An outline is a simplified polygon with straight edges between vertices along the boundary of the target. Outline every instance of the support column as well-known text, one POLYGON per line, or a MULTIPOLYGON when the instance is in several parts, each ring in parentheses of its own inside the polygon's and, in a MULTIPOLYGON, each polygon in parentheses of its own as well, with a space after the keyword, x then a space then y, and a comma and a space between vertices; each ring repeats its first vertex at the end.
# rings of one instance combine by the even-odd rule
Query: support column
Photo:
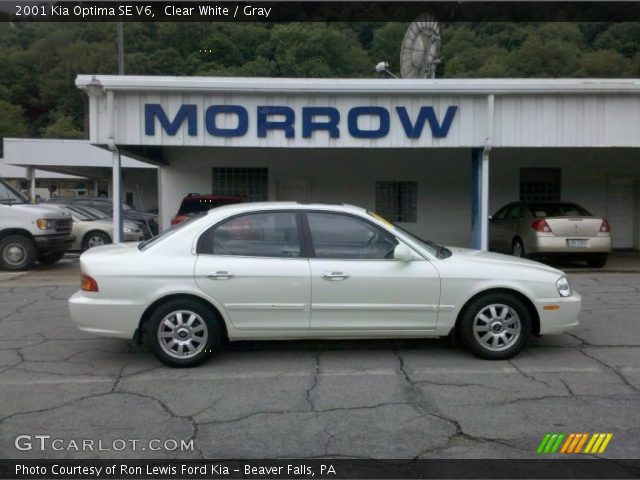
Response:
POLYGON ((98 197, 99 196, 98 191, 99 193, 99 183, 97 179, 94 179, 94 196, 98 197))
POLYGON ((488 250, 489 210, 489 152, 487 149, 475 148, 472 151, 472 182, 471 235, 471 247, 475 249, 484 250, 488 250))
POLYGON ((113 243, 121 243, 122 241, 123 222, 122 215, 122 187, 121 164, 121 159, 119 150, 116 148, 112 150, 112 188, 113 210, 113 243))
POLYGON ((36 203, 36 187, 35 168, 32 166, 27 166, 26 171, 27 177, 29 181, 30 201, 32 203, 36 203))

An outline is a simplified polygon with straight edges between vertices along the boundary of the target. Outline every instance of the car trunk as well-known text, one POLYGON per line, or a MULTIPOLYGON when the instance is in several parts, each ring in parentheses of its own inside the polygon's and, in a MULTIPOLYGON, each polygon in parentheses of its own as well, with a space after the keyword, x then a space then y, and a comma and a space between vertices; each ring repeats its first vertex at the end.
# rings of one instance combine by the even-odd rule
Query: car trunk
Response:
POLYGON ((597 236, 601 227, 603 221, 601 218, 587 217, 549 217, 545 219, 552 231, 554 235, 566 237, 590 237, 597 236))

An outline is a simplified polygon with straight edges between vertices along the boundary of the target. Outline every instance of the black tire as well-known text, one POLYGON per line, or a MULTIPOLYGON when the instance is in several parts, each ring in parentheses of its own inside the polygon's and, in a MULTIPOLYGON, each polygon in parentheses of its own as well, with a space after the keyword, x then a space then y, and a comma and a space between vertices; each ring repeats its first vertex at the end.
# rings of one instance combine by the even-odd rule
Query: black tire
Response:
POLYGON ((460 331, 463 342, 475 355, 481 358, 493 360, 501 360, 513 357, 524 348, 532 331, 532 320, 530 312, 521 300, 514 295, 507 293, 490 293, 472 300, 470 304, 465 307, 464 312, 460 320, 460 331), (501 307, 507 307, 506 322, 500 322, 500 330, 493 331, 496 322, 487 322, 479 318, 477 328, 481 330, 483 322, 487 324, 488 330, 484 336, 481 332, 476 335, 476 319, 482 313, 485 318, 490 318, 483 314, 493 305, 498 316, 503 312, 501 307), (512 329, 517 321, 519 328, 516 338, 511 338, 507 341, 507 337, 510 333, 508 326, 510 320, 515 323, 510 323, 512 329), (502 346, 499 339, 493 349, 486 342, 493 342, 492 337, 502 337, 502 346))
POLYGON ((522 258, 526 258, 526 251, 521 239, 517 238, 515 238, 512 243, 512 255, 518 257, 522 258))
MULTIPOLYGON (((147 323, 145 332, 152 352, 161 362, 172 367, 184 368, 197 366, 209 358, 212 353, 221 350, 222 342, 222 332, 221 321, 208 306, 196 300, 190 299, 176 299, 167 302, 159 306, 151 315, 147 323), (182 318, 190 314, 195 314, 198 318, 192 322, 196 329, 200 327, 201 319, 206 329, 206 340, 195 346, 194 353, 186 358, 180 358, 181 354, 175 350, 172 355, 167 351, 172 349, 167 344, 172 340, 160 341, 160 333, 173 334, 167 331, 168 327, 164 324, 164 320, 168 318, 171 322, 177 321, 177 317, 171 316, 177 312, 184 312, 182 318)), ((197 341, 195 335, 191 335, 191 340, 187 339, 187 343, 197 341)), ((180 339, 176 336, 173 340, 180 339)), ((176 348, 187 348, 178 346, 176 348)), ((177 327, 181 326, 176 322, 177 327)))
POLYGON ((65 250, 52 252, 42 253, 38 255, 38 262, 44 265, 50 265, 54 264, 60 260, 64 257, 65 251, 65 250))
POLYGON ((0 265, 5 269, 11 271, 20 271, 30 269, 35 263, 37 255, 37 249, 32 239, 25 235, 16 234, 6 236, 0 240, 0 265))
POLYGON ((592 268, 603 268, 607 262, 608 254, 600 254, 598 255, 594 255, 588 258, 587 261, 588 266, 592 268))
POLYGON ((112 243, 111 237, 107 234, 103 232, 99 231, 89 231, 83 238, 82 245, 82 249, 86 250, 95 246, 104 245, 112 243))

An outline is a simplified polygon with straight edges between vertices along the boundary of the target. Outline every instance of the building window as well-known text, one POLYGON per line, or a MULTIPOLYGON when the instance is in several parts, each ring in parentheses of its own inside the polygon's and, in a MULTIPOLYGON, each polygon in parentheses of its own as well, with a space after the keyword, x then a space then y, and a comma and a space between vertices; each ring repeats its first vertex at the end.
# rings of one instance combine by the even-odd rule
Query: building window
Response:
POLYGON ((213 183, 212 193, 215 195, 237 195, 246 197, 248 201, 264 201, 268 200, 268 168, 263 168, 219 167, 221 168, 213 168, 213 183))
POLYGON ((525 202, 548 201, 557 201, 561 200, 561 168, 520 168, 520 200, 525 202))
POLYGON ((390 221, 397 222, 417 222, 417 182, 403 181, 380 181, 376 183, 376 200, 375 204, 376 212, 390 221))

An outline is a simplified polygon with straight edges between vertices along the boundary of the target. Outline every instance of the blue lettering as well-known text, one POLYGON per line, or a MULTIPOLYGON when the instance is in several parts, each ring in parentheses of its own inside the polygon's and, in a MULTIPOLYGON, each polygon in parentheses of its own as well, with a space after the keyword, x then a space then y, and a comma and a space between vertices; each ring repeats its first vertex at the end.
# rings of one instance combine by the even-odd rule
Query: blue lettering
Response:
POLYGON ((294 138, 294 129, 293 125, 295 120, 295 113, 290 107, 284 106, 258 106, 257 113, 257 134, 259 138, 266 138, 268 130, 284 130, 286 138, 294 138), (281 121, 271 121, 267 118, 272 115, 282 115, 286 118, 281 121))
POLYGON ((420 138, 424 125, 426 119, 429 123, 433 138, 442 138, 446 137, 451 126, 453 120, 457 111, 457 106, 449 106, 443 120, 442 124, 439 123, 433 107, 430 106, 426 107, 421 107, 418 117, 414 125, 411 122, 406 107, 395 107, 403 127, 408 138, 420 138))
POLYGON ((168 135, 172 136, 176 135, 178 131, 186 119, 188 121, 187 130, 189 136, 197 136, 197 105, 182 105, 176 114, 173 121, 170 121, 161 105, 157 104, 145 104, 145 135, 155 135, 155 117, 159 120, 161 126, 168 135))
POLYGON ((215 105, 207 108, 205 115, 205 122, 207 132, 212 135, 222 137, 233 137, 242 136, 246 134, 248 130, 248 112, 244 107, 236 105, 215 105), (216 124, 216 116, 221 113, 226 114, 235 114, 238 119, 238 125, 234 128, 219 128, 216 124))
POLYGON ((348 116, 348 129, 350 134, 355 138, 380 138, 385 136, 388 134, 390 127, 389 111, 382 107, 370 106, 372 107, 355 107, 350 110, 348 116), (358 118, 362 115, 378 115, 380 124, 377 130, 363 130, 358 127, 358 118))
POLYGON ((303 138, 311 138, 314 130, 325 130, 329 132, 330 138, 339 138, 340 134, 338 126, 340 119, 340 113, 335 107, 303 107, 302 111, 303 121, 303 138), (328 120, 322 122, 314 121, 314 116, 324 116, 328 117, 328 120))

